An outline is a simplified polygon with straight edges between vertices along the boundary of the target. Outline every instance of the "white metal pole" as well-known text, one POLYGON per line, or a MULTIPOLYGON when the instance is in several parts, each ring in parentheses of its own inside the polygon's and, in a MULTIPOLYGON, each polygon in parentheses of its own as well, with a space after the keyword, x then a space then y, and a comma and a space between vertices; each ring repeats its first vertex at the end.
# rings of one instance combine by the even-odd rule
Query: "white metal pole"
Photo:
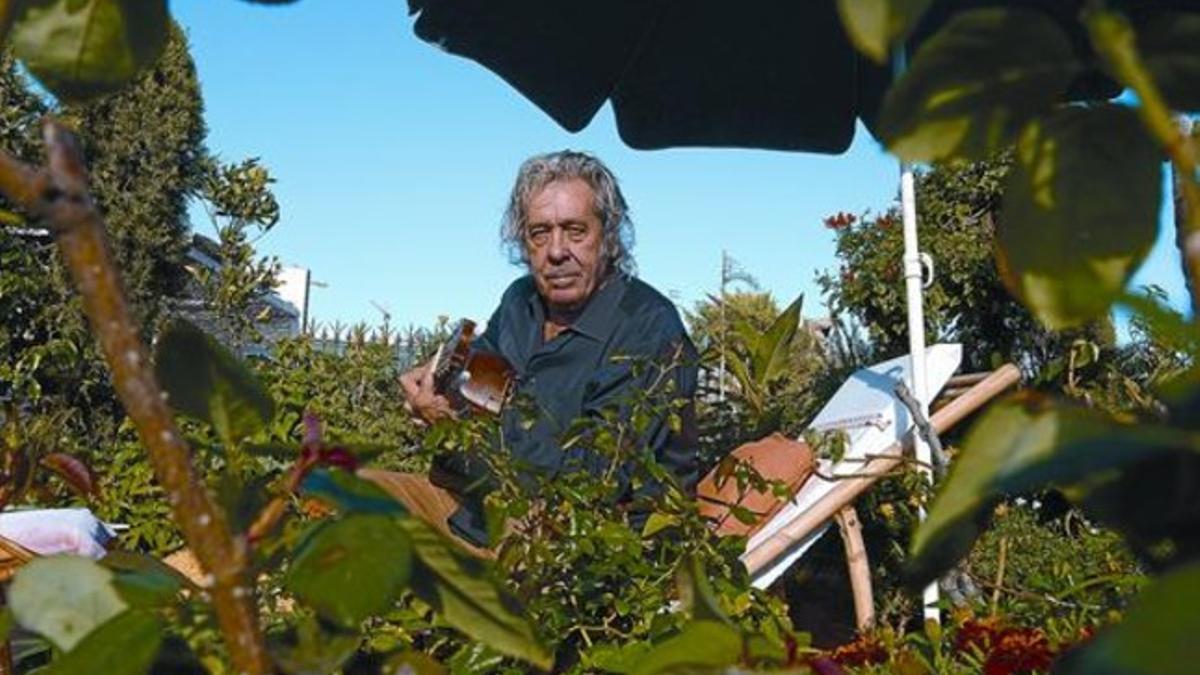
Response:
MULTIPOLYGON (((928 388, 923 300, 923 274, 917 229, 915 183, 912 165, 906 162, 900 162, 900 192, 903 222, 904 248, 903 262, 906 290, 907 319, 910 345, 910 390, 919 404, 921 412, 927 420, 930 400, 928 388)), ((933 479, 931 449, 914 427, 914 447, 915 457, 920 464, 926 480, 931 483, 933 479)), ((923 590, 924 619, 940 622, 940 614, 937 607, 938 599, 938 588, 936 580, 923 590)), ((894 78, 898 80, 907 69, 907 51, 902 43, 894 52, 893 65, 894 78)), ((922 508, 918 516, 923 523, 925 512, 922 508)))
MULTIPOLYGON (((920 405, 922 414, 928 419, 929 396, 927 374, 924 312, 923 307, 923 271, 918 241, 914 174, 910 164, 902 162, 900 180, 904 243, 904 270, 910 352, 911 391, 920 405)), ((930 447, 914 428, 914 440, 915 456, 927 480, 932 482, 932 461, 930 447)), ((924 615, 926 620, 940 621, 937 583, 933 582, 923 590, 924 615)), ((923 509, 920 516, 923 521, 925 514, 923 509)))

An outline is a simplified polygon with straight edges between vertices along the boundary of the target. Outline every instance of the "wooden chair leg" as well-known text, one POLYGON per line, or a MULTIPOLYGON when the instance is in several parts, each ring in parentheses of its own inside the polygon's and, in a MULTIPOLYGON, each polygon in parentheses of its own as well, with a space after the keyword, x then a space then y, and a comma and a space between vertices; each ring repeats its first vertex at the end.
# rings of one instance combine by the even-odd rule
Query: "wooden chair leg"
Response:
POLYGON ((875 619, 871 576, 868 557, 862 537, 861 525, 853 506, 847 505, 835 515, 844 546, 853 597, 857 629, 861 634, 873 628, 875 619))

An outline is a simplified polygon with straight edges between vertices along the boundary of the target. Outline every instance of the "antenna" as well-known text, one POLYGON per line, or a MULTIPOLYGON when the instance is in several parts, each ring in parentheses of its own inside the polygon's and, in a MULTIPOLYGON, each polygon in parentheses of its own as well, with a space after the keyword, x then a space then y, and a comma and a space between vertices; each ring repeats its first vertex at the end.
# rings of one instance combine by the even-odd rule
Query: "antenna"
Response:
POLYGON ((389 324, 392 314, 389 307, 374 300, 369 300, 370 304, 376 308, 382 315, 384 325, 385 324, 389 324))

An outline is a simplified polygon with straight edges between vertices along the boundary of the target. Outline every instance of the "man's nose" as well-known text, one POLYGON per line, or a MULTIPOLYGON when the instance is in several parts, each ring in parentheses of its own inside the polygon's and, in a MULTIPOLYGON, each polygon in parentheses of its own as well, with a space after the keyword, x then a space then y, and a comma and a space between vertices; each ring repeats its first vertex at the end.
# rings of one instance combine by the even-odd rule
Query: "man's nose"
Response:
POLYGON ((554 228, 551 232, 551 236, 547 252, 549 260, 554 263, 560 263, 565 261, 570 257, 570 253, 564 231, 560 228, 554 228))

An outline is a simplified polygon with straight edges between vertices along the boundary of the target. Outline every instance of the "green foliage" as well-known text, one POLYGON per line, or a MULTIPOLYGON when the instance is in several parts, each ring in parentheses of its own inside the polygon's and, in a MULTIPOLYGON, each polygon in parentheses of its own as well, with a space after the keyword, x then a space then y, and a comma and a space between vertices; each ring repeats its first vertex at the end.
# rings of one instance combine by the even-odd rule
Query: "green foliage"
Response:
POLYGON ((1140 30, 1138 40, 1148 71, 1161 88, 1167 101, 1174 110, 1200 111, 1200 100, 1197 93, 1200 89, 1200 58, 1195 49, 1196 40, 1200 38, 1200 17, 1194 13, 1170 12, 1160 12, 1152 16, 1140 30))
POLYGON ((484 564, 458 551, 424 523, 410 518, 402 523, 410 536, 417 559, 411 588, 416 596, 432 607, 450 624, 500 652, 523 660, 543 669, 550 669, 553 659, 534 634, 534 628, 528 620, 512 611, 519 604, 489 576, 489 572, 484 564))
POLYGON ((90 103, 69 107, 63 112, 76 123, 90 172, 91 190, 109 224, 109 237, 143 331, 150 332, 173 298, 183 293, 186 277, 183 266, 189 241, 187 208, 189 199, 201 193, 200 161, 205 156, 203 106, 200 88, 185 36, 179 27, 172 25, 162 57, 126 89, 90 103))
POLYGON ((924 582, 962 556, 973 541, 979 516, 993 501, 1006 494, 1020 494, 1048 484, 1068 487, 1092 474, 1122 468, 1177 449, 1196 451, 1195 440, 1168 427, 1121 425, 1099 412, 1063 406, 1041 398, 1025 398, 994 405, 972 429, 964 444, 964 453, 955 463, 930 510, 929 517, 914 537, 912 568, 918 582, 924 582))
POLYGON ((405 531, 386 515, 354 514, 318 525, 298 548, 290 568, 286 586, 296 597, 315 609, 321 616, 353 629, 368 617, 385 611, 396 599, 409 578, 412 556, 411 545, 405 531))
POLYGON ((167 37, 169 16, 165 0, 25 0, 17 3, 12 31, 12 40, 15 52, 47 88, 63 100, 83 100, 119 90, 160 55, 167 37))
POLYGON ((1144 672, 1171 675, 1189 673, 1195 664, 1182 656, 1196 653, 1194 642, 1198 624, 1195 608, 1200 599, 1200 565, 1192 564, 1166 575, 1140 597, 1123 622, 1097 637, 1093 645, 1066 660, 1061 672, 1098 674, 1144 672), (1146 649, 1147 645, 1154 645, 1154 649, 1146 649))
MULTIPOLYGON (((220 165, 210 159, 202 163, 202 194, 207 213, 217 235, 217 247, 204 251, 220 264, 215 270, 203 265, 190 265, 188 269, 204 302, 210 322, 223 339, 240 349, 263 340, 257 326, 270 320, 274 310, 269 306, 259 308, 257 301, 274 289, 280 268, 278 261, 269 257, 258 257, 253 246, 252 231, 262 236, 278 223, 280 215, 279 206, 270 190, 274 180, 258 159, 249 159, 237 164, 220 165)), ((197 239, 197 245, 208 243, 197 239)))
POLYGON ((856 47, 877 62, 884 63, 889 57, 892 44, 902 44, 916 27, 923 12, 932 4, 930 0, 838 0, 838 9, 847 32, 856 47))
MULTIPOLYGON (((560 439, 568 452, 584 447, 594 459, 587 470, 565 468, 552 476, 530 476, 514 464, 503 445, 497 445, 491 421, 478 418, 436 425, 425 439, 427 451, 466 452, 488 466, 490 491, 482 500, 493 531, 503 534, 498 547, 498 569, 510 590, 524 605, 540 640, 555 646, 555 669, 563 672, 632 671, 647 655, 686 631, 689 620, 725 615, 737 644, 756 645, 753 651, 736 650, 725 665, 770 666, 788 662, 787 641, 803 642, 793 634, 779 601, 751 588, 744 568, 736 558, 745 547, 742 539, 716 539, 688 496, 642 447, 652 424, 677 412, 670 377, 650 376, 653 385, 635 395, 624 408, 577 421, 560 439), (681 573, 712 580, 712 596, 699 585, 686 584, 684 593, 667 582, 681 573), (613 497, 627 490, 636 497, 628 506, 617 506, 613 497), (680 600, 680 611, 667 610, 680 600)), ((635 362, 635 372, 666 373, 674 365, 635 362)))
MULTIPOLYGON (((319 416, 328 436, 345 445, 379 445, 392 448, 405 448, 419 445, 419 431, 412 419, 401 407, 398 380, 401 370, 396 357, 396 346, 378 342, 344 343, 340 353, 309 335, 276 342, 270 359, 256 363, 256 369, 277 405, 273 435, 280 439, 300 440, 299 423, 304 412, 310 411, 319 416)), ((379 457, 378 463, 388 468, 425 469, 425 460, 412 452, 388 452, 379 457)))
MULTIPOLYGON (((917 211, 922 247, 935 260, 935 283, 925 291, 926 338, 931 342, 958 342, 970 347, 964 351, 964 370, 987 370, 1007 361, 1017 364, 1029 376, 1045 375, 1047 385, 1060 386, 1067 353, 1074 339, 1087 339, 1101 346, 1108 360, 1114 353, 1111 323, 1105 318, 1076 331, 1060 332, 1050 331, 1010 295, 998 273, 995 262, 997 223, 1012 161, 1007 155, 985 162, 950 162, 919 172, 916 177, 917 211)), ((908 352, 904 287, 902 281, 903 238, 898 206, 879 214, 826 219, 835 234, 838 269, 820 274, 817 281, 833 314, 866 328, 876 361, 908 352)))
POLYGON ((650 675, 666 672, 676 672, 703 669, 714 669, 736 663, 742 652, 742 639, 736 630, 724 623, 702 620, 688 624, 676 635, 663 642, 640 659, 636 668, 631 671, 634 675, 650 675))
POLYGON ((128 607, 112 584, 114 576, 111 571, 88 559, 64 556, 38 559, 30 562, 20 570, 8 592, 8 600, 13 609, 14 618, 21 625, 49 639, 60 649, 70 651, 94 629, 122 613, 128 607))
POLYGON ((1014 499, 999 504, 990 515, 991 526, 983 533, 961 567, 981 593, 967 606, 977 615, 999 616, 1016 625, 1039 626, 1054 643, 1071 642, 1120 616, 1147 578, 1118 533, 1097 526, 1075 509, 1065 509, 1061 499, 1050 493, 1030 499, 1014 499))
POLYGON ((123 612, 90 632, 79 644, 51 664, 46 672, 50 675, 83 675, 87 673, 103 672, 115 675, 139 675, 146 672, 153 665, 162 641, 162 628, 158 619, 153 614, 142 611, 133 610, 123 612))
POLYGON ((1000 270, 1007 286, 1050 328, 1069 327, 1105 313, 1149 252, 1157 236, 1161 184, 1160 153, 1141 129, 1133 110, 1109 104, 1086 109, 1062 109, 1026 126, 1017 145, 1015 166, 1008 179, 997 234, 1000 270))
POLYGON ((264 429, 274 416, 274 405, 263 386, 239 364, 231 353, 192 324, 176 320, 163 331, 156 344, 155 369, 158 378, 176 410, 212 425, 227 446, 231 446, 264 429))
POLYGON ((953 158, 985 159, 1009 146, 1023 127, 1060 98, 1080 70, 1067 37, 1045 13, 1017 8, 989 8, 962 12, 956 15, 915 54, 909 72, 887 93, 880 119, 880 132, 891 151, 908 161, 929 161, 953 158), (1020 42, 1022 49, 1008 48, 1020 42))
POLYGON ((768 292, 733 292, 697 304, 688 317, 690 331, 701 353, 701 393, 698 404, 705 464, 714 463, 739 444, 781 430, 793 435, 798 434, 807 420, 821 405, 833 378, 825 376, 830 365, 817 336, 800 316, 801 298, 782 311, 768 292), (721 396, 722 363, 726 370, 723 400, 721 396))
MULTIPOLYGON (((1016 141, 1016 166, 1007 178, 997 256, 1007 285, 1049 327, 1073 326, 1106 314, 1156 237, 1159 196, 1159 152, 1173 159, 1184 212, 1176 215, 1181 243, 1200 227, 1200 200, 1191 139, 1177 133, 1164 101, 1188 107, 1195 73, 1195 13, 1138 12, 1135 22, 1095 1, 1079 15, 1093 51, 1073 54, 1063 29, 1038 12, 1008 7, 961 12, 920 49, 910 70, 885 100, 882 125, 891 149, 910 159, 981 158, 1016 141), (1075 73, 1099 68, 1136 93, 1138 103, 1132 107, 1059 105, 1075 73), (1010 48, 1019 36, 1023 50, 1010 48)), ((1074 376, 1104 361, 1104 345, 1077 339, 1055 368, 1066 372, 1065 393, 1092 408, 1071 401, 1027 397, 994 407, 973 429, 930 514, 913 539, 913 570, 919 581, 939 575, 967 550, 991 505, 1005 496, 1054 488, 1088 516, 1119 530, 1141 563, 1153 571, 1173 570, 1146 588, 1144 611, 1068 661, 1068 672, 1156 672, 1178 666, 1193 650, 1178 633, 1151 634, 1150 625, 1177 624, 1180 605, 1164 599, 1194 596, 1197 582, 1187 571, 1200 554, 1200 515, 1194 507, 1200 469, 1193 420, 1196 397, 1194 330, 1147 298, 1129 303, 1140 309, 1137 330, 1161 333, 1133 347, 1135 357, 1119 359, 1141 371, 1108 378, 1121 386, 1115 395, 1079 386, 1074 376), (1154 652, 1154 662, 1128 655, 1154 652)), ((1192 250, 1182 250, 1186 272, 1197 269, 1192 250)))

